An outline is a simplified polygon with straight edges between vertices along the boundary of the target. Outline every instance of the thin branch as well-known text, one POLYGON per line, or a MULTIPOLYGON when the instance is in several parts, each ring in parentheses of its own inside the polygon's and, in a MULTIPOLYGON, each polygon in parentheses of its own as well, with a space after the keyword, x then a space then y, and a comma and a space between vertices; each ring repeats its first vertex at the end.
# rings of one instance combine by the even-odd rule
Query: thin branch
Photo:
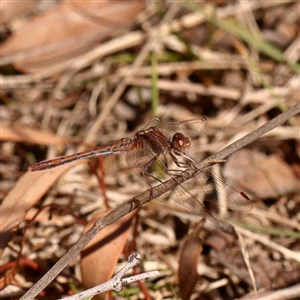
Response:
POLYGON ((267 132, 282 124, 292 117, 300 112, 300 103, 297 104, 252 132, 213 155, 197 164, 197 170, 191 170, 184 172, 183 176, 176 179, 171 179, 144 192, 125 203, 124 203, 104 217, 96 222, 78 241, 43 277, 22 296, 20 300, 25 300, 32 299, 41 291, 67 266, 69 262, 73 260, 94 236, 107 226, 115 222, 132 211, 144 205, 150 201, 171 190, 181 183, 199 174, 203 169, 224 159, 238 150, 254 141, 267 132))
POLYGON ((68 300, 73 300, 86 299, 94 296, 94 295, 102 293, 109 290, 113 290, 118 292, 126 285, 132 282, 148 278, 160 276, 158 271, 152 271, 136 275, 126 278, 122 278, 130 269, 137 265, 141 263, 141 258, 140 254, 136 252, 130 255, 126 264, 113 278, 106 282, 84 291, 68 297, 62 298, 68 300))

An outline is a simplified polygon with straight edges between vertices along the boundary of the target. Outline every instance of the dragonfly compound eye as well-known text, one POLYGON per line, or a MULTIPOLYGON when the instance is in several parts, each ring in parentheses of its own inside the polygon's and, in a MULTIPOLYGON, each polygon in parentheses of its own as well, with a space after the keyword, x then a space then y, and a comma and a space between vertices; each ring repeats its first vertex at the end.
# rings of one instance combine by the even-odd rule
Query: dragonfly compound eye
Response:
POLYGON ((183 151, 185 149, 191 148, 190 147, 190 139, 182 134, 183 133, 175 133, 172 140, 173 146, 174 148, 178 150, 183 151))

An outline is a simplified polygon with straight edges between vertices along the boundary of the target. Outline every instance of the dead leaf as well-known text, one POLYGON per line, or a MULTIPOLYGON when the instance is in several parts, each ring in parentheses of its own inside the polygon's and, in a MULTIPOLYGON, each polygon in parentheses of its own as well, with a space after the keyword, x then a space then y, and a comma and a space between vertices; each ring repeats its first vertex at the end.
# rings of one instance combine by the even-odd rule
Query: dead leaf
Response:
POLYGON ((48 132, 41 131, 26 127, 14 127, 16 126, 8 127, 2 126, 1 129, 1 133, 0 140, 4 141, 21 142, 36 144, 43 145, 56 144, 60 144, 65 143, 70 141, 69 139, 58 137, 48 132))
POLYGON ((55 65, 78 56, 92 49, 94 45, 98 43, 106 37, 111 34, 129 27, 133 25, 136 15, 144 8, 144 1, 116 1, 108 0, 83 2, 78 0, 65 1, 51 10, 48 11, 31 20, 13 34, 2 46, 1 56, 5 56, 17 54, 23 52, 27 55, 27 58, 21 57, 13 63, 14 67, 24 72, 34 73, 55 65))
POLYGON ((204 223, 204 219, 198 223, 196 227, 188 237, 185 241, 182 247, 180 255, 178 275, 179 281, 179 292, 182 299, 186 300, 190 299, 197 281, 198 277, 197 267, 198 263, 199 257, 202 251, 202 241, 199 234, 202 229, 204 223))
POLYGON ((19 16, 23 14, 31 11, 34 7, 36 1, 34 0, 28 0, 24 1, 1 1, 0 14, 1 14, 0 23, 4 24, 8 22, 15 17, 19 16))
MULTIPOLYGON (((84 288, 90 288, 100 284, 109 280, 112 276, 119 258, 123 250, 129 234, 131 222, 137 211, 133 211, 133 212, 120 219, 119 221, 110 225, 104 229, 92 240, 82 252, 81 257, 81 262, 82 280, 84 288)), ((105 210, 107 211, 97 212, 87 226, 86 231, 100 218, 108 214, 112 210, 105 210)), ((93 297, 93 299, 105 299, 107 293, 103 293, 93 297)))
POLYGON ((296 192, 299 188, 299 182, 289 165, 277 156, 275 155, 267 155, 257 151, 241 150, 230 156, 225 165, 224 170, 224 176, 236 186, 240 188, 247 193, 251 194, 263 199, 270 198, 275 198, 288 193, 296 192))
POLYGON ((232 245, 236 240, 236 238, 232 235, 220 231, 210 235, 205 241, 205 244, 208 245, 214 249, 219 252, 221 252, 228 248, 229 247, 233 246, 232 245))
POLYGON ((81 162, 75 162, 74 164, 62 166, 58 168, 50 170, 38 172, 27 172, 20 178, 12 190, 8 194, 0 205, 1 228, 0 235, 0 258, 7 244, 11 239, 17 227, 21 221, 23 221, 28 210, 36 204, 40 199, 52 186, 60 176, 70 168, 80 163, 81 162))

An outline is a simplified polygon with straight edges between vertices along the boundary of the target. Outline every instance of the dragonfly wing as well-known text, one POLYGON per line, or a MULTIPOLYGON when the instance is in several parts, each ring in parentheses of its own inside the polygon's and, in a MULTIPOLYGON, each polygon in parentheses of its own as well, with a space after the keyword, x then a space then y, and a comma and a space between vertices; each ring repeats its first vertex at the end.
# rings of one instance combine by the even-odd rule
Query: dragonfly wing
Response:
POLYGON ((155 157, 155 153, 145 144, 142 148, 136 147, 135 146, 129 151, 128 151, 126 156, 126 160, 128 164, 137 175, 141 176, 141 174, 145 171, 147 171, 145 169, 151 162, 154 158, 155 157))
POLYGON ((161 124, 161 120, 160 122, 159 118, 155 118, 151 120, 143 126, 140 130, 140 131, 145 130, 146 130, 151 127, 159 127, 161 124))
POLYGON ((166 136, 171 137, 176 133, 179 132, 186 136, 187 136, 191 139, 193 139, 200 135, 203 132, 207 125, 207 119, 203 117, 195 119, 194 119, 177 122, 171 122, 166 124, 162 124, 162 125, 158 124, 157 127, 162 131, 163 131, 166 136))
POLYGON ((145 181, 150 184, 155 180, 158 182, 162 182, 167 172, 167 156, 161 153, 157 153, 153 151, 151 147, 144 141, 143 144, 139 146, 134 146, 131 150, 127 152, 126 159, 128 165, 132 168, 134 172, 138 175, 145 181))
POLYGON ((218 224, 218 222, 216 219, 195 196, 190 191, 186 189, 185 183, 181 183, 183 184, 178 185, 172 193, 171 195, 171 199, 185 207, 193 212, 198 214, 214 223, 218 224))
POLYGON ((218 176, 214 173, 208 168, 199 173, 197 176, 183 183, 182 182, 182 186, 192 194, 196 198, 203 203, 206 201, 210 202, 218 206, 222 206, 235 211, 247 212, 251 210, 253 206, 252 201, 244 193, 239 191, 233 187, 222 177, 218 176))

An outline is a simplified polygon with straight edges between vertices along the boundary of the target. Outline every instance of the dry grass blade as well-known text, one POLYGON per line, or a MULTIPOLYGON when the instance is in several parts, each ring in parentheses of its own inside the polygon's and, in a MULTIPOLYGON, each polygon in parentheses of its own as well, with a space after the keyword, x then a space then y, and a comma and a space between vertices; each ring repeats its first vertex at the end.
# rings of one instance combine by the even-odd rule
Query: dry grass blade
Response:
POLYGON ((255 279, 254 273, 252 269, 249 254, 248 250, 247 252, 245 241, 242 235, 237 231, 235 231, 238 237, 241 247, 241 249, 243 256, 245 262, 251 279, 253 286, 254 290, 254 294, 257 298, 257 285, 255 279))
POLYGON ((0 140, 4 141, 23 142, 42 145, 42 144, 46 145, 53 144, 61 144, 71 141, 68 139, 62 138, 47 132, 44 132, 40 130, 36 130, 31 128, 21 127, 8 127, 2 126, 1 129, 1 135, 0 140))
POLYGON ((257 241, 265 245, 266 246, 271 248, 279 252, 287 258, 290 259, 292 259, 300 263, 300 253, 298 252, 292 251, 289 249, 285 247, 280 245, 277 243, 272 241, 268 238, 258 234, 254 233, 242 228, 237 228, 236 226, 236 231, 257 241))

